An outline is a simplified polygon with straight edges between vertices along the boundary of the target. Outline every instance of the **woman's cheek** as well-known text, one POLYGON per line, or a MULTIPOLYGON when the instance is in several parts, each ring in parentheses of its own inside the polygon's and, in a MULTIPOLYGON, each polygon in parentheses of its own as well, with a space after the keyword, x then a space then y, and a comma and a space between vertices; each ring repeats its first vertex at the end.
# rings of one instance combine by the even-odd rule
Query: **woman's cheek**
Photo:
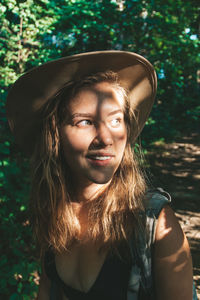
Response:
POLYGON ((117 141, 126 141, 127 139, 127 131, 125 126, 122 127, 116 130, 113 130, 112 133, 113 138, 117 141))
POLYGON ((91 142, 92 138, 90 132, 84 130, 84 131, 76 128, 75 129, 65 130, 62 135, 62 143, 65 151, 66 150, 72 150, 76 152, 83 151, 87 150, 91 142))

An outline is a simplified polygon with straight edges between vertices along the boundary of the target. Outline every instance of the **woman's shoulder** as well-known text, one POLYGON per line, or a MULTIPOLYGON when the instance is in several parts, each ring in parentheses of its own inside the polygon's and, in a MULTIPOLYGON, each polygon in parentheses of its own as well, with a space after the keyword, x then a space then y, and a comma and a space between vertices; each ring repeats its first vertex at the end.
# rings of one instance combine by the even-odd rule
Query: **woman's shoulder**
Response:
POLYGON ((192 299, 192 263, 189 245, 186 237, 172 208, 170 207, 171 199, 170 195, 160 188, 152 190, 147 193, 146 202, 146 209, 147 229, 148 233, 146 237, 146 250, 145 254, 148 259, 150 254, 154 256, 150 260, 148 268, 153 268, 154 272, 153 276, 156 283, 155 285, 157 297, 159 299, 192 299))
POLYGON ((154 235, 154 240, 151 242, 156 242, 161 241, 164 243, 168 243, 173 242, 173 244, 178 244, 182 242, 183 238, 183 232, 178 220, 173 210, 170 206, 171 202, 171 197, 169 193, 165 191, 161 188, 157 188, 153 190, 147 192, 145 210, 147 218, 147 224, 152 222, 155 223, 154 230, 155 230, 154 235))
POLYGON ((156 241, 163 240, 163 238, 166 238, 168 240, 175 239, 175 240, 177 244, 180 239, 182 240, 183 238, 183 232, 180 225, 178 220, 174 212, 170 206, 164 206, 161 210, 159 215, 158 218, 156 230, 156 234, 155 239, 156 241))
POLYGON ((192 299, 192 263, 189 245, 186 237, 173 210, 167 205, 162 208, 158 217, 156 229, 155 234, 155 242, 153 254, 153 258, 154 264, 153 268, 155 272, 156 292, 158 299, 188 299, 192 299))

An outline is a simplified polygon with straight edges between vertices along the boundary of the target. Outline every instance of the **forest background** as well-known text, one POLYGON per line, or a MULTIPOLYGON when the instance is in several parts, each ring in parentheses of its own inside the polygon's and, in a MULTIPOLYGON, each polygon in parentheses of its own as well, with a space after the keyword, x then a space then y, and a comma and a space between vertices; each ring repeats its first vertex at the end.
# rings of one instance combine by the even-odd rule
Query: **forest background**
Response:
POLYGON ((2 0, 0 6, 0 128, 1 132, 0 139, 0 231, 1 238, 0 249, 0 299, 34 299, 37 292, 40 266, 28 220, 29 171, 28 160, 21 154, 10 133, 5 114, 5 102, 8 91, 12 84, 21 74, 38 65, 57 58, 81 52, 111 49, 124 50, 136 52, 146 57, 155 67, 158 77, 158 90, 157 99, 150 117, 144 130, 142 144, 147 153, 154 141, 171 141, 185 130, 189 132, 197 129, 198 117, 200 110, 198 95, 200 89, 199 85, 198 70, 200 59, 198 51, 199 43, 198 35, 199 27, 199 14, 198 1, 194 0, 187 1, 175 0, 142 1, 134 0, 95 0, 91 1, 77 0, 2 0))

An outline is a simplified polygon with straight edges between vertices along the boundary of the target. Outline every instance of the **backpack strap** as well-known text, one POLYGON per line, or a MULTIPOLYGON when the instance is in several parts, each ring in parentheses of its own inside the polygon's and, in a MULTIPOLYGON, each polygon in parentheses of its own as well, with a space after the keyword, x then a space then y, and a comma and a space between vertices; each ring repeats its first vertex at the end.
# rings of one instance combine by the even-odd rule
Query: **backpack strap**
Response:
POLYGON ((171 198, 170 194, 165 191, 161 188, 157 188, 157 189, 152 190, 147 193, 147 198, 146 211, 145 209, 146 215, 146 225, 148 234, 148 238, 147 243, 148 241, 148 246, 151 248, 155 240, 155 236, 157 221, 161 211, 165 205, 170 204, 171 202, 171 198))
POLYGON ((163 207, 171 202, 171 196, 161 188, 156 188, 158 189, 148 191, 146 195, 146 207, 144 217, 145 218, 146 230, 140 233, 137 240, 134 238, 130 241, 130 245, 133 261, 129 283, 128 288, 128 292, 127 299, 138 299, 140 293, 145 294, 150 299, 155 299, 154 292, 153 284, 152 267, 152 252, 153 244, 155 239, 155 235, 157 220, 161 211, 163 207))

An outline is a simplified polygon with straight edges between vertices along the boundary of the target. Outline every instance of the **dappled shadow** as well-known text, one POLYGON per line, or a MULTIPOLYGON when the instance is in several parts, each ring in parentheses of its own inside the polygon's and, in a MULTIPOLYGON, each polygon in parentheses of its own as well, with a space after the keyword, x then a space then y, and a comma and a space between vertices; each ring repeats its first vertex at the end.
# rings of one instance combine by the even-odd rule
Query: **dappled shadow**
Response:
POLYGON ((200 257, 199 253, 200 241, 200 139, 198 134, 196 132, 178 139, 175 142, 166 144, 159 142, 155 143, 153 147, 146 156, 147 164, 151 171, 151 181, 154 186, 162 187, 172 195, 172 206, 174 209, 181 225, 188 239, 190 246, 193 260, 194 270, 194 278, 199 297, 200 297, 200 257))
POLYGON ((181 140, 180 138, 175 142, 168 144, 157 143, 147 156, 147 160, 150 164, 152 175, 152 180, 153 184, 157 186, 161 186, 165 189, 171 193, 173 199, 173 204, 176 209, 188 210, 197 212, 200 212, 200 202, 199 198, 200 186, 200 142, 197 133, 193 133, 190 137, 183 137, 181 140))

